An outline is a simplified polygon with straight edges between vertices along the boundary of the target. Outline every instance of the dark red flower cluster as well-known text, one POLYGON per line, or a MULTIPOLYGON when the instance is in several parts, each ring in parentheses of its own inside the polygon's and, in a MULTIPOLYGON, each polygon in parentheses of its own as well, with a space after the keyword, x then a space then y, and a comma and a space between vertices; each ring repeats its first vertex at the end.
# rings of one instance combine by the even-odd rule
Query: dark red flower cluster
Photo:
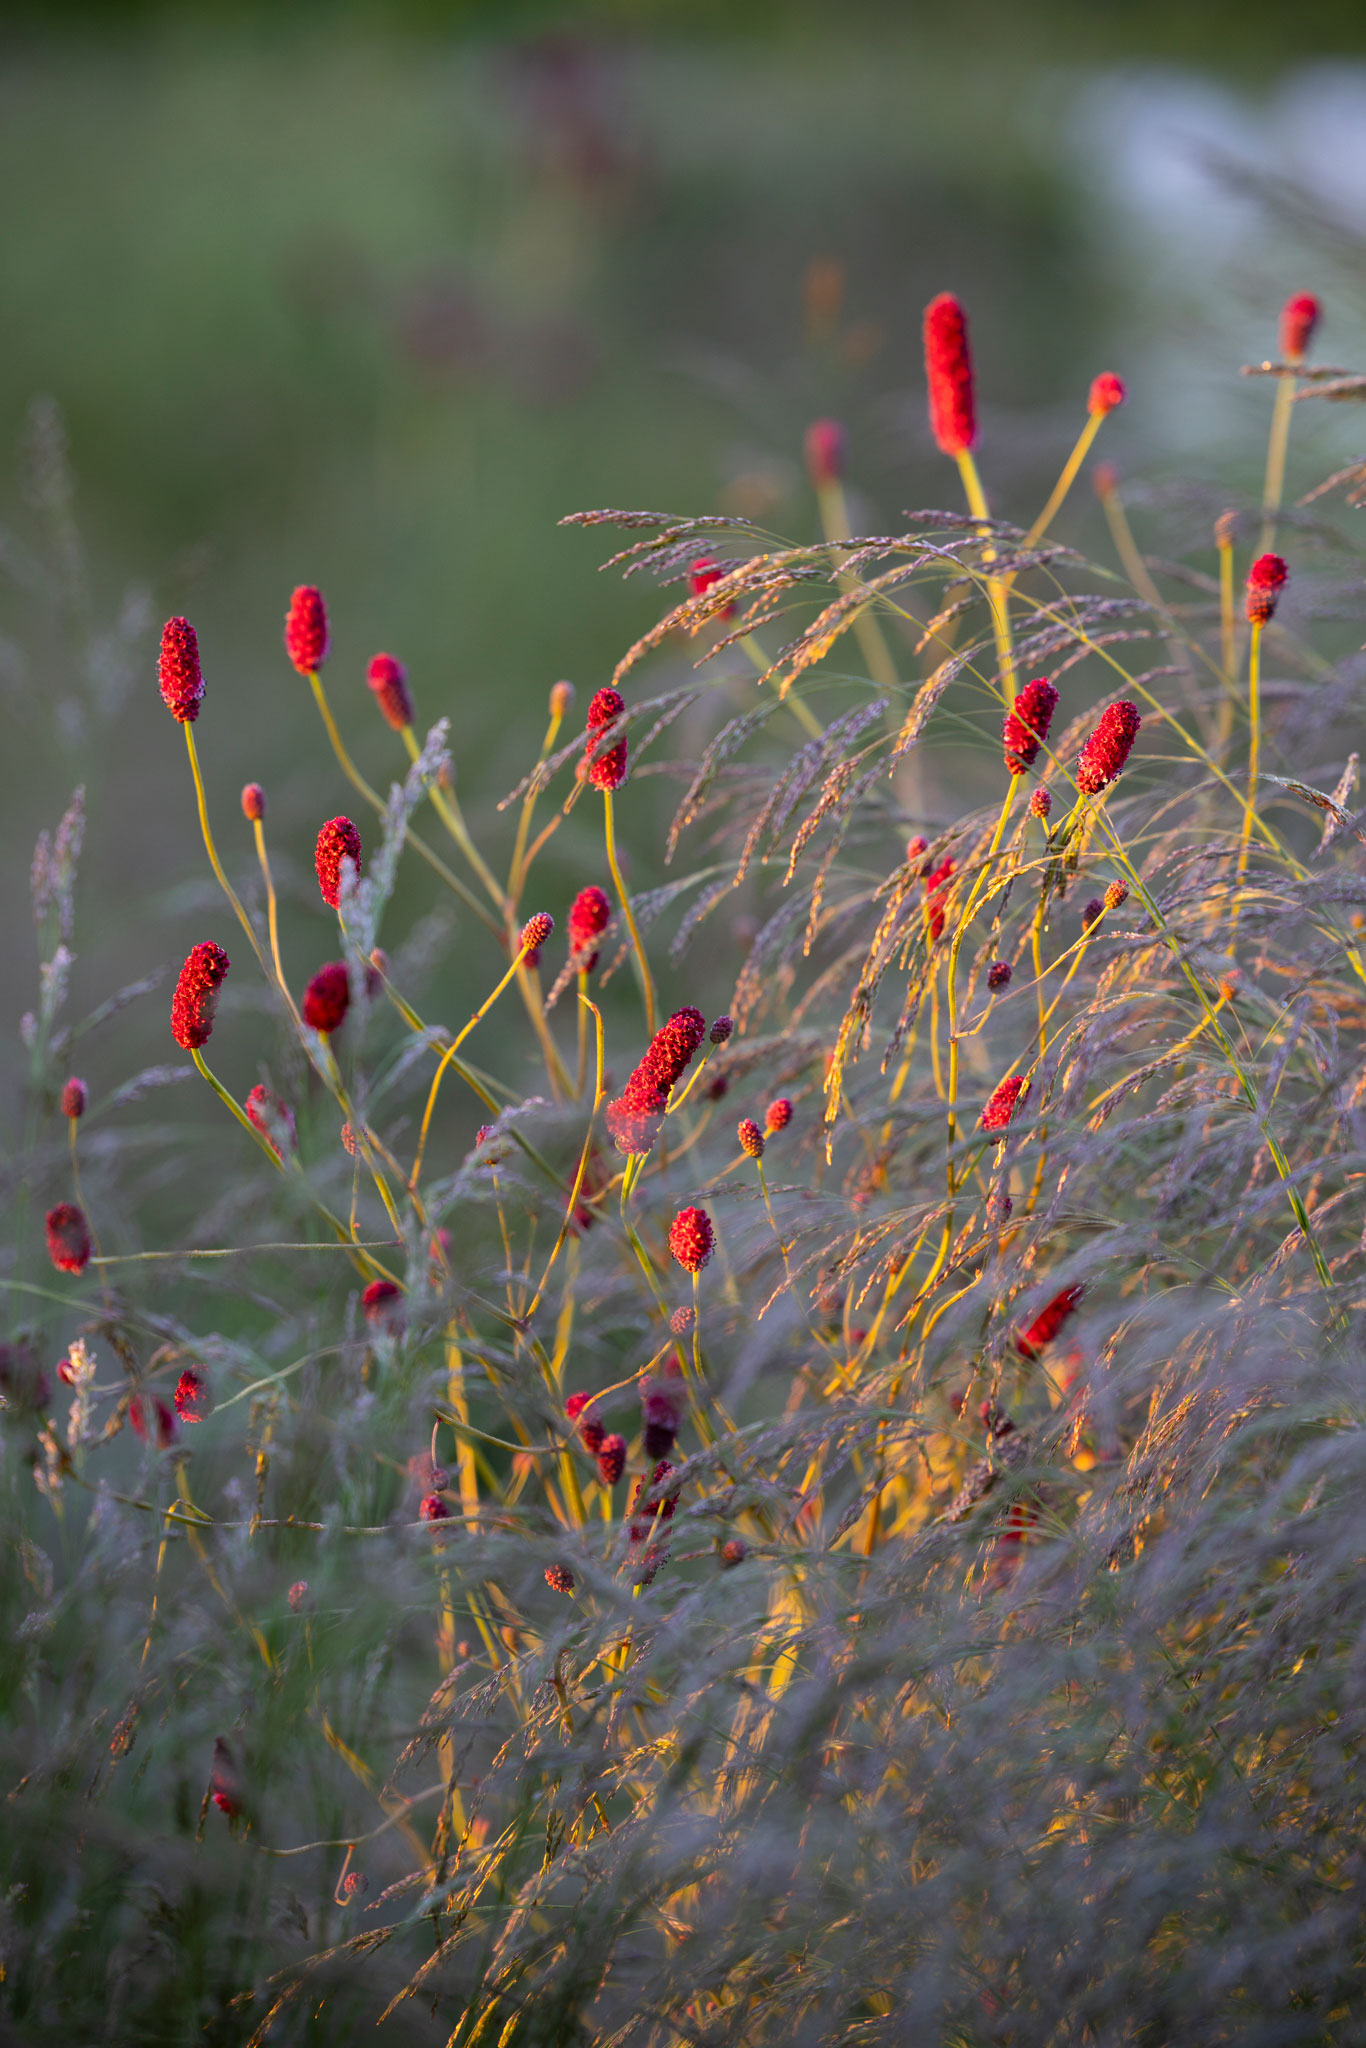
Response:
POLYGON ((629 1530, 631 1543, 642 1543, 651 1532, 652 1525, 665 1526, 673 1517, 680 1494, 680 1488, 663 1494, 659 1498, 651 1499, 667 1482, 675 1469, 666 1459, 659 1459, 648 1479, 642 1475, 637 1481, 632 1493, 629 1511, 632 1517, 629 1530))
POLYGON ((413 724, 414 708, 403 664, 387 653, 378 653, 372 658, 367 671, 367 683, 386 722, 397 732, 413 724))
POLYGON ((1026 1328, 1016 1333, 1015 1343, 1020 1356, 1031 1361, 1056 1340, 1064 1325, 1081 1302, 1085 1291, 1083 1284, 1079 1283, 1065 1288, 1050 1300, 1026 1328))
POLYGON ((1093 732, 1081 750, 1076 773, 1077 788, 1084 796, 1095 796, 1111 785, 1122 772, 1141 724, 1141 718, 1136 705, 1128 700, 1120 700, 1106 708, 1093 732))
POLYGON ((566 1414, 571 1423, 576 1424, 581 1442, 589 1455, 597 1457, 606 1438, 606 1432, 603 1425, 591 1411, 592 1396, 584 1392, 576 1392, 567 1397, 565 1405, 566 1414))
POLYGON ((359 874, 361 863, 361 842, 359 833, 353 822, 344 815, 326 822, 318 834, 315 856, 315 867, 323 900, 334 909, 340 908, 341 864, 344 858, 350 858, 359 874))
POLYGON ((987 986, 993 993, 1008 987, 1012 978, 1012 971, 1010 963, 1004 960, 997 960, 989 966, 987 974, 987 986))
POLYGON ((547 1567, 544 1574, 546 1582, 553 1590, 566 1595, 571 1594, 575 1587, 575 1581, 572 1573, 561 1563, 556 1562, 547 1567))
POLYGON ((424 1497, 419 1506, 419 1518, 426 1522, 440 1522, 451 1518, 451 1509, 439 1493, 433 1492, 424 1497))
POLYGON ((744 1118, 739 1123, 737 1129, 737 1137, 743 1152, 749 1157, 757 1160, 762 1158, 765 1143, 764 1134, 752 1118, 744 1118))
POLYGON ((368 1324, 388 1334, 395 1334, 403 1325, 402 1290, 396 1282, 382 1277, 367 1284, 361 1296, 362 1311, 368 1324))
POLYGON ((1280 595, 1288 579, 1288 567, 1283 558, 1274 553, 1264 553, 1252 564, 1247 577, 1245 608, 1248 621, 1257 626, 1265 625, 1274 615, 1280 595))
POLYGON ((783 1130, 790 1124, 793 1113, 793 1103, 787 1098, 777 1098, 768 1107, 765 1119, 767 1132, 772 1133, 783 1130))
MULTIPOLYGON (((715 586, 729 572, 712 558, 707 557, 697 560, 690 569, 689 582, 692 596, 699 597, 715 586)), ((731 618, 736 610, 736 604, 732 600, 713 615, 722 620, 731 618)))
POLYGON ((686 1400, 681 1372, 675 1360, 669 1359, 661 1378, 646 1383, 642 1390, 643 1448, 646 1456, 652 1459, 664 1457, 672 1450, 682 1421, 686 1400))
POLYGON ((627 1453, 626 1439, 618 1434, 610 1434, 603 1439, 597 1454, 598 1471, 604 1485, 611 1487, 620 1479, 625 1468, 627 1453))
POLYGON ((837 421, 827 418, 814 421, 807 428, 804 440, 804 450, 807 469, 812 485, 817 491, 841 480, 845 465, 846 441, 845 428, 837 421))
POLYGON ((1058 701, 1058 692, 1051 682, 1041 677, 1030 681, 1020 690, 1012 707, 1003 719, 1004 764, 1012 775, 1022 775, 1033 765, 1042 743, 1047 739, 1052 717, 1058 701))
POLYGON ((931 428, 941 451, 954 458, 971 450, 977 437, 972 360, 965 311, 954 295, 943 292, 930 302, 924 313, 924 345, 931 428))
POLYGON ((348 1011, 350 999, 349 977, 346 963, 338 961, 326 964, 316 972, 306 987, 301 1008, 303 1022, 323 1034, 330 1034, 340 1027, 348 1011))
POLYGON ((712 1256, 715 1248, 714 1230, 707 1213, 700 1208, 689 1206, 678 1212, 669 1228, 668 1243, 673 1258, 686 1272, 696 1275, 712 1256))
POLYGON ((262 1084, 256 1084, 248 1094, 244 1107, 249 1121, 265 1138, 279 1158, 297 1149, 297 1132, 293 1112, 285 1102, 262 1084))
POLYGON ((1029 802, 1029 814, 1042 822, 1046 822, 1051 812, 1052 804, 1051 792, 1045 786, 1034 789, 1029 802))
POLYGON ((83 1272, 91 1256, 92 1245, 88 1224, 82 1210, 73 1203, 60 1203, 48 1212, 45 1219, 47 1249, 53 1265, 60 1271, 78 1275, 83 1272))
POLYGON ((1321 315, 1321 305, 1316 296, 1307 292, 1293 295, 1283 306, 1280 317, 1280 351, 1283 358, 1291 362, 1298 362, 1305 355, 1321 315))
POLYGON ((590 973, 596 965, 599 956, 597 943, 611 919, 611 903, 605 892, 597 885, 590 885, 579 892, 572 903, 568 916, 568 931, 570 962, 576 972, 590 973))
POLYGON ((184 1369, 178 1380, 174 1395, 175 1410, 181 1421, 187 1424, 194 1424, 203 1420, 212 1410, 213 1398, 205 1375, 194 1366, 184 1369))
POLYGON ((673 1335, 682 1338, 693 1326, 696 1313, 690 1304, 673 1309, 670 1318, 670 1328, 673 1335))
POLYGON ((178 723, 193 723, 197 718, 204 694, 204 685, 195 629, 187 619, 177 616, 166 621, 162 631, 158 669, 159 687, 164 702, 178 723))
POLYGON ((954 856, 948 855, 940 865, 927 876, 925 886, 926 913, 931 943, 937 942, 941 937, 945 928, 946 914, 942 899, 956 870, 954 856))
POLYGON ((656 1034, 642 1060, 632 1073, 621 1095, 608 1105, 607 1126, 618 1151, 628 1155, 648 1153, 654 1142, 668 1102, 669 1092, 681 1076, 706 1033, 706 1020, 696 1008, 686 1007, 675 1013, 656 1034))
POLYGON ((531 961, 533 956, 537 956, 554 931, 554 919, 548 912, 533 913, 523 926, 519 937, 518 951, 531 961))
POLYGON ((628 745, 624 738, 595 755, 594 750, 598 735, 613 724, 625 708, 624 700, 614 688, 604 687, 597 691, 590 702, 586 723, 586 749, 579 771, 594 787, 606 793, 614 792, 626 778, 628 745))
POLYGON ((999 1083, 989 1099, 980 1117, 980 1126, 985 1132, 1003 1131, 1008 1127, 1027 1088, 1024 1077, 1012 1076, 999 1083))
POLYGON ((1088 401, 1088 408, 1091 413, 1103 416, 1118 408, 1125 402, 1127 391, 1123 381, 1116 373, 1100 373, 1091 384, 1088 401))
POLYGON ((312 586, 299 586, 292 594, 284 628, 284 643, 289 660, 300 674, 307 677, 319 670, 328 656, 329 638, 326 608, 321 592, 312 586))
POLYGON ((1083 907, 1082 916, 1083 929, 1088 929, 1104 914, 1105 904, 1102 898, 1097 897, 1089 899, 1083 907))
POLYGON ((162 1398, 134 1393, 129 1405, 129 1420, 136 1435, 143 1441, 155 1440, 158 1448, 167 1449, 176 1440, 179 1425, 175 1411, 162 1398))
POLYGON ((87 1105, 88 1095, 86 1083, 79 1077, 71 1076, 64 1085, 61 1097, 61 1113, 70 1119, 78 1119, 83 1116, 87 1105))
POLYGON ((181 969, 171 1005, 171 1029, 175 1041, 184 1049, 193 1051, 205 1045, 211 1038, 219 992, 231 962, 222 948, 211 942, 201 942, 192 948, 181 969))
POLYGON ((733 1018, 727 1014, 722 1014, 713 1021, 707 1034, 710 1044, 719 1047, 725 1045, 733 1035, 735 1027, 733 1018))

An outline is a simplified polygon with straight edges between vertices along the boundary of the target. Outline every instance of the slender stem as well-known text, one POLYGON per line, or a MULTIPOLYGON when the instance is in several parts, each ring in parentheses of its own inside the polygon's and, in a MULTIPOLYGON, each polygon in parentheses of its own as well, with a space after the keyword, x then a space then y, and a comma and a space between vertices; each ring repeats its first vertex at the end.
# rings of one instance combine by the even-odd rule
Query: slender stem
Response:
POLYGON ((1260 680, 1262 624, 1254 621, 1251 629, 1249 653, 1249 703, 1250 737, 1248 777, 1249 798, 1244 814, 1237 866, 1230 941, 1230 950, 1236 938, 1239 907, 1250 854, 1250 840, 1254 816, 1260 755, 1260 680))
POLYGON ((250 919, 227 878, 219 858, 209 822, 204 788, 194 736, 193 723, 187 720, 183 725, 196 794, 201 830, 207 852, 216 877, 229 900, 249 940, 263 972, 269 976, 269 969, 250 919))
MULTIPOLYGON (((429 793, 433 806, 496 906, 503 911, 506 907, 505 894, 479 853, 470 836, 457 798, 433 781, 429 793)), ((420 750, 412 726, 402 728, 402 738, 412 761, 419 759, 420 750)))
POLYGON ((512 963, 486 999, 473 1014, 458 1035, 444 1051, 432 1081, 421 1127, 418 1148, 408 1183, 410 1189, 415 1187, 419 1177, 431 1122, 441 1081, 448 1065, 453 1061, 460 1046, 513 979, 523 959, 526 948, 520 945, 512 963))
POLYGON ((258 818, 253 821, 256 849, 266 891, 268 927, 272 959, 279 988, 297 1027, 301 1020, 283 972, 278 931, 278 912, 277 899, 267 852, 262 821, 258 818))
POLYGON ((1105 415, 1100 412, 1091 412, 1074 446, 1044 507, 1025 536, 1024 548, 1029 549, 1039 541, 1048 528, 1067 496, 1105 415))
POLYGON ((1275 540, 1277 517, 1282 501, 1289 434, 1296 380, 1291 376, 1278 378, 1269 438, 1263 497, 1260 552, 1271 550, 1275 540))
POLYGON ((946 1002, 949 1049, 947 1095, 947 1127, 949 1196, 955 1192, 952 1150, 957 1138, 956 1106, 959 1060, 959 1038, 956 1011, 956 976, 959 953, 979 899, 989 883, 1014 802, 1018 785, 1022 778, 1012 774, 991 842, 955 929, 950 949, 946 978, 946 1002))
MULTIPOLYGON (((808 734, 814 738, 822 737, 824 729, 807 704, 799 697, 789 694, 783 696, 782 701, 808 734)), ((742 637, 740 644, 761 678, 771 666, 761 644, 751 631, 742 637)))
POLYGON ((647 1033, 653 1038, 656 1029, 654 988, 648 964, 630 899, 620 869, 615 840, 613 791, 604 790, 605 841, 608 864, 634 949, 644 1002, 647 1033))
POLYGON ((543 1295, 551 1273, 565 1242, 572 1224, 592 1150, 594 1122, 603 1097, 603 1068, 604 1038, 601 1014, 586 996, 581 994, 581 1001, 594 1015, 596 1034, 596 1082, 593 1104, 584 1138, 577 1170, 569 1195, 558 1235, 532 1300, 523 1313, 523 1321, 529 1321, 543 1295))
MULTIPOLYGON (((1003 686, 1008 703, 1013 704, 1015 696, 1014 654, 1009 614, 1010 580, 987 576, 987 591, 1003 686)), ((957 458, 970 512, 984 522, 990 518, 989 509, 971 450, 963 450, 957 458)), ((988 565, 995 560, 995 548, 984 549, 983 562, 988 565)))
POLYGON ((1232 733, 1235 704, 1235 665, 1236 661, 1234 551, 1232 535, 1225 537, 1221 531, 1216 537, 1219 558, 1221 665, 1225 689, 1221 704, 1217 735, 1217 744, 1221 753, 1227 749, 1232 733))
POLYGON ((580 970, 577 977, 580 1006, 578 1014, 578 1049, 576 1099, 581 1099, 587 1077, 587 1010, 592 1007, 587 996, 587 972, 580 970))

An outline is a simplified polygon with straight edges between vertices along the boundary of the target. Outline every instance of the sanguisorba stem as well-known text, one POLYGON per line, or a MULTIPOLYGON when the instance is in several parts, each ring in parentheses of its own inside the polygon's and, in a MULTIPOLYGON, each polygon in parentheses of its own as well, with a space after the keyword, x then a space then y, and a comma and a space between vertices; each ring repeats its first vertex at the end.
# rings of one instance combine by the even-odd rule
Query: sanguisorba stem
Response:
POLYGON ((1028 531, 1023 544, 1025 549, 1033 547, 1043 536, 1065 500, 1105 416, 1103 411, 1091 411, 1044 507, 1028 531))
POLYGON ((219 858, 209 822, 205 792, 195 742, 193 720, 182 721, 196 794, 202 837, 215 875, 248 938, 263 973, 270 979, 270 969, 247 913, 227 878, 219 858))
POLYGON ((263 823, 259 817, 252 821, 258 859, 266 892, 268 932, 278 987, 298 1027, 301 1020, 283 972, 278 931, 278 905, 264 835, 263 823))
POLYGON ((440 1085, 446 1070, 463 1043, 516 975, 528 948, 523 942, 518 947, 511 964, 494 988, 443 1053, 432 1080, 421 1126, 418 1148, 408 1183, 410 1190, 417 1186, 431 1122, 440 1085))
POLYGON ((615 837, 613 791, 603 790, 605 844, 609 868, 633 945, 645 1009, 647 1034, 652 1038, 655 1032, 655 998, 652 978, 631 902, 620 870, 615 837))
POLYGON ((1289 431, 1293 407, 1296 379, 1292 374, 1277 378, 1277 390, 1269 436, 1262 511, 1263 515, 1259 553, 1269 552, 1274 544, 1277 520, 1283 494, 1289 431))
MULTIPOLYGON (((1009 614, 1009 581, 987 576, 987 591, 1004 691, 1008 704, 1013 704, 1016 692, 1015 687, 1013 645, 1009 614)), ((965 448, 958 453, 957 460, 970 512, 977 518, 987 522, 990 518, 989 508, 971 450, 965 448)), ((984 562, 991 563, 996 551, 989 549, 984 552, 984 562)))
POLYGON ((949 1051, 947 1093, 948 1192, 951 1198, 955 1191, 952 1151, 957 1138, 956 1104, 959 1061, 956 1004, 956 974, 959 953, 979 900, 994 871, 994 865, 1010 816, 1020 778, 1012 774, 991 842, 960 917, 957 921, 951 943, 946 978, 946 1001, 949 1051))
POLYGON ((1231 945, 1236 935, 1240 901, 1250 854, 1250 841, 1256 804, 1256 785, 1259 771, 1260 751, 1260 680, 1262 623, 1254 621, 1251 627, 1249 651, 1249 707, 1250 733, 1248 779, 1248 801, 1244 810, 1232 911, 1231 945))

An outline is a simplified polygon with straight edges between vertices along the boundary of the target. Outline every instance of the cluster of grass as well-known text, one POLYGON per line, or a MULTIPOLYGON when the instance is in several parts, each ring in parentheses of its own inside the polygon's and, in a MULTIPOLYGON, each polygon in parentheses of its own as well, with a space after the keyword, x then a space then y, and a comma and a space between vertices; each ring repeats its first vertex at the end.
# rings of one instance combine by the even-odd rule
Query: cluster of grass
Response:
MULTIPOLYGON (((586 708, 558 685, 496 845, 474 843, 449 769, 447 721, 419 736, 400 671, 371 670, 401 776, 385 794, 358 772, 328 686, 322 597, 295 592, 282 677, 317 700, 320 791, 348 783, 360 845, 320 796, 318 870, 329 935, 304 959, 279 944, 268 792, 166 856, 223 884, 164 1027, 136 985, 75 1026, 66 1011, 83 823, 79 802, 38 846, 31 878, 44 967, 29 1019, 29 1133, 7 1164, 2 1756, 5 1872, 0 2004, 17 2039, 306 2043, 379 2032, 416 2043, 1331 2042, 1360 2032, 1363 1371, 1360 1284, 1366 1175, 1366 903, 1355 760, 1332 759, 1360 672, 1319 652, 1316 610, 1341 611, 1343 543, 1322 517, 1360 470, 1283 513, 1286 440, 1298 402, 1359 397, 1366 381, 1309 365, 1310 312, 1286 309, 1265 490, 1180 561, 1139 555, 1114 476, 1098 474, 1120 568, 1089 561, 1054 537, 1069 487, 1123 387, 1101 378, 1059 489, 1029 525, 994 516, 975 469, 970 356, 951 301, 927 327, 935 435, 961 466, 968 510, 909 512, 897 533, 850 537, 839 431, 817 422, 807 448, 826 539, 797 547, 741 518, 585 513, 627 532, 621 563, 666 585, 667 610, 586 708), (421 1015, 425 941, 381 948, 400 861, 455 897, 482 1002, 468 1021, 421 1015), (204 1109, 196 1127, 119 1119, 72 1087, 85 1038, 124 1005, 142 1019, 146 1061, 121 1107, 193 1061, 204 1109), (669 884, 630 896, 612 803, 623 779, 654 777, 669 884), (943 826, 924 797, 923 737, 948 727, 979 753, 991 801, 943 826), (602 808, 602 850, 573 905, 540 900, 537 871, 565 818, 602 808), (248 983, 269 1017, 258 1083, 243 1081, 248 983), (690 1004, 736 944, 725 1020, 690 1004), (530 1087, 505 1080, 509 1042, 540 1064, 530 1087), (485 1120, 467 1152, 455 1093, 485 1120), (149 1243, 174 1187, 181 1228, 149 1243)), ((222 700, 200 697, 194 635, 170 622, 160 676, 199 787, 222 700)))

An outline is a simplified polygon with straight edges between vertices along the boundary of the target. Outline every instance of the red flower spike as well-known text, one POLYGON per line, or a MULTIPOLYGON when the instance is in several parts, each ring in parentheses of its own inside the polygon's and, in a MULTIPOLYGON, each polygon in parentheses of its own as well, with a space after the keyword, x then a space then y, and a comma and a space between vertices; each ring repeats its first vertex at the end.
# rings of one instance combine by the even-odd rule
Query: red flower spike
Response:
POLYGON ((403 1326, 402 1289, 392 1280, 380 1278, 369 1283, 363 1291, 361 1298, 362 1311, 368 1324, 388 1334, 394 1334, 403 1326))
POLYGON ((191 951, 181 968, 171 1007, 171 1028, 174 1039, 183 1049, 192 1051, 203 1047, 211 1038, 219 993, 231 962, 223 949, 211 942, 200 942, 191 951))
POLYGON ((177 1383, 174 1396, 175 1411, 184 1424, 198 1424, 211 1412, 214 1404, 212 1394, 205 1375, 196 1368, 191 1367, 182 1372, 177 1383))
POLYGON ((386 722, 397 732, 413 724, 414 708, 403 664, 387 653, 378 653, 370 661, 367 672, 367 683, 386 722))
POLYGON ((348 858, 355 864, 358 875, 361 867, 361 842, 359 833, 353 822, 344 815, 326 822, 318 834, 315 856, 315 868, 323 899, 333 909, 340 908, 341 866, 343 859, 348 858))
POLYGON ((1108 884, 1104 893, 1104 905, 1109 910, 1117 910, 1127 901, 1129 890, 1127 884, 1117 877, 1108 884))
POLYGON ((1123 380, 1115 374, 1106 372, 1096 376, 1091 385, 1088 400, 1088 411, 1103 416, 1115 410, 1125 402, 1127 391, 1123 380))
POLYGON ((562 1564, 556 1563, 547 1567, 544 1574, 546 1582, 556 1592, 567 1595, 573 1593, 575 1586, 575 1580, 572 1573, 562 1564))
POLYGON ((265 817, 267 805, 265 792, 260 784, 252 782, 244 786, 241 793, 241 806, 244 817, 250 822, 257 822, 265 817))
POLYGON ((158 1448, 164 1450, 170 1447, 176 1439, 179 1426, 176 1414, 168 1404, 158 1397, 134 1395, 129 1406, 129 1420, 136 1435, 143 1441, 149 1441, 154 1437, 158 1448))
POLYGON ((1005 764, 1013 776, 1024 774, 1036 760, 1040 747, 1047 738, 1053 714, 1058 701, 1058 690, 1045 678, 1036 678, 1027 683, 1018 694, 1014 705, 1005 715, 1002 728, 1005 764))
POLYGON ((519 951, 526 956, 536 955, 554 932, 554 919, 549 913, 539 912, 533 914, 525 923, 519 936, 519 951))
POLYGON ((757 1160, 762 1158, 765 1142, 763 1133, 754 1119, 746 1118, 740 1121, 737 1130, 737 1137, 743 1152, 749 1157, 757 1160))
POLYGON ((297 1149, 297 1132, 293 1113, 287 1104, 262 1084, 256 1084, 248 1094, 244 1107, 249 1121, 266 1139, 279 1158, 297 1149))
POLYGON ((605 1437, 597 1454, 597 1464, 600 1477, 604 1485, 611 1487, 619 1481, 625 1468, 627 1449, 626 1440, 617 1433, 605 1437))
POLYGON ((323 1034, 330 1034, 338 1029, 346 1017, 350 1000, 348 971, 345 962, 331 962, 320 968, 307 985, 301 1007, 303 1022, 323 1034))
POLYGON ((310 586, 299 586, 292 594, 284 629, 284 643, 289 660, 300 674, 307 677, 319 670, 327 658, 329 643, 328 621, 324 600, 320 591, 310 586))
POLYGON ((444 1521, 451 1518, 451 1509, 439 1493, 434 1492, 423 1497, 418 1510, 420 1520, 431 1523, 444 1521))
POLYGON ((78 1119, 83 1116, 87 1106, 88 1096, 87 1086, 83 1079, 72 1075, 64 1085, 61 1097, 61 1113, 70 1119, 78 1119))
POLYGON ((1087 901, 1083 908, 1082 915, 1083 929, 1089 929, 1102 915, 1106 906, 1102 898, 1092 898, 1087 901))
POLYGON ((1280 595, 1288 579, 1288 568, 1283 558, 1273 553, 1265 553, 1255 560, 1248 573, 1245 604, 1246 617, 1251 624, 1263 627, 1275 614, 1280 595))
POLYGON ((726 1013, 714 1019, 707 1034, 711 1045, 719 1047, 725 1045, 733 1035, 735 1027, 733 1018, 726 1013))
POLYGON ((195 628, 187 619, 177 616, 166 621, 162 631, 158 669, 159 686, 164 703, 175 719, 182 724, 195 722, 204 696, 204 687, 195 628))
POLYGON ((357 1143, 355 1133, 349 1120, 343 1123, 339 1134, 344 1149, 350 1156, 355 1157, 357 1153, 357 1143))
POLYGON ((1030 798, 1028 809, 1030 815, 1042 822, 1046 822, 1050 814, 1052 806, 1051 792, 1046 788, 1035 788, 1030 798))
POLYGON ((309 1587, 308 1582, 300 1580, 291 1584, 287 1596, 289 1605, 292 1611, 296 1613, 303 1609, 308 1599, 309 1593, 309 1587))
POLYGON ((956 871, 956 862, 950 854, 926 879, 925 891, 926 909, 931 944, 941 939, 945 927, 946 913, 941 899, 948 887, 956 871))
POLYGON ((971 450, 977 437, 972 360, 965 312, 956 297, 944 292, 931 301, 924 313, 924 345, 931 429, 942 452, 954 458, 971 450))
POLYGON ((1032 1360, 1057 1339, 1063 1327, 1080 1303, 1086 1290, 1080 1282, 1063 1289, 1047 1303, 1027 1328, 1016 1333, 1015 1344, 1020 1355, 1027 1360, 1032 1360))
POLYGON ((695 1275, 712 1257, 715 1245, 714 1231, 709 1217, 701 1208, 687 1207, 676 1214, 668 1233, 669 1249, 676 1262, 686 1271, 695 1275))
POLYGON ((928 849, 928 841, 922 834, 916 834, 908 839, 905 851, 907 864, 914 869, 917 863, 928 849))
MULTIPOLYGON (((730 572, 711 558, 701 558, 693 564, 689 573, 689 583, 692 596, 700 597, 722 580, 730 572)), ((736 613, 736 603, 732 600, 713 615, 720 620, 730 619, 736 613)))
POLYGON ((980 1128, 989 1132, 1004 1131, 1010 1123, 1027 1089, 1023 1076, 1011 1076, 999 1083, 989 1099, 980 1117, 980 1128))
POLYGON ((840 481, 844 473, 847 436, 840 422, 826 418, 812 422, 807 428, 804 439, 804 450, 807 470, 813 488, 818 491, 840 481))
POLYGON ((1105 709, 1095 729, 1082 748, 1076 772, 1077 789, 1085 796, 1095 796, 1112 784, 1122 772, 1141 724, 1141 717, 1135 704, 1127 700, 1120 700, 1105 709))
POLYGON ((50 1259, 57 1270, 77 1275, 83 1272, 91 1256, 92 1246, 88 1224, 83 1211, 72 1203, 60 1203, 47 1213, 45 1221, 47 1247, 50 1259))
POLYGON ((625 709, 624 700, 616 690, 606 686, 596 692, 589 705, 586 724, 586 747, 579 771, 594 787, 606 793, 614 792, 626 778, 629 745, 624 738, 594 756, 597 735, 612 724, 625 709))
POLYGON ((694 1309, 690 1305, 679 1307, 673 1310, 670 1317, 670 1329, 674 1336, 681 1337, 692 1329, 695 1317, 694 1309))
POLYGON ((586 1451, 592 1456, 597 1456, 606 1437, 605 1427, 591 1412, 592 1396, 585 1393, 575 1393, 568 1397, 565 1404, 567 1417, 577 1428, 580 1439, 586 1451))
POLYGON ((346 1898, 365 1894, 369 1888, 369 1878, 362 1872, 350 1870, 342 1881, 340 1889, 346 1898))
POLYGON ((765 1119, 766 1131, 771 1134, 783 1130, 790 1124, 793 1114, 793 1103, 787 1098, 777 1098, 768 1106, 765 1119))
POLYGON ((668 1101, 669 1091, 683 1073, 706 1033, 706 1021, 700 1012, 689 1006, 673 1014, 656 1034, 640 1063, 632 1073, 621 1095, 607 1106, 607 1127, 618 1150, 629 1156, 646 1154, 654 1144, 668 1101))
POLYGON ((1011 964, 1003 959, 991 963, 987 973, 987 986, 993 992, 997 992, 1008 987, 1012 978, 1011 964))
POLYGON ((1310 341, 1321 316, 1321 305, 1316 296, 1310 293, 1301 293, 1293 296, 1283 306, 1280 317, 1280 351, 1283 358, 1292 362, 1299 362, 1307 352, 1310 341))
POLYGON ((599 955, 597 943, 611 919, 611 901, 600 887, 591 885, 578 892, 570 908, 567 925, 571 965, 580 973, 590 973, 596 965, 599 955))

